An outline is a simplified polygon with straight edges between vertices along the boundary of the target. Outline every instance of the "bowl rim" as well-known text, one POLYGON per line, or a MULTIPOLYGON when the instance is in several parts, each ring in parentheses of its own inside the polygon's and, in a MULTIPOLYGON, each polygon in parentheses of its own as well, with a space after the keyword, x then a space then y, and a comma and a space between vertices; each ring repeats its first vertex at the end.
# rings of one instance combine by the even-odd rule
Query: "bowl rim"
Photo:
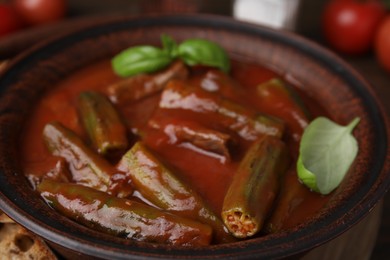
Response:
MULTIPOLYGON (((338 213, 332 214, 323 222, 320 229, 314 224, 304 225, 304 229, 293 232, 283 232, 277 235, 271 235, 271 241, 262 241, 262 247, 250 240, 234 244, 219 245, 196 249, 165 250, 158 247, 154 249, 157 254, 146 255, 153 258, 168 252, 177 257, 202 258, 209 257, 213 254, 228 256, 234 255, 235 258, 262 257, 277 258, 289 256, 304 252, 333 238, 346 231, 364 217, 376 204, 390 187, 390 149, 388 144, 390 135, 389 120, 382 106, 368 82, 347 63, 332 52, 317 44, 303 37, 291 32, 272 29, 216 15, 194 14, 174 15, 170 14, 160 15, 152 15, 109 17, 91 26, 56 36, 40 43, 12 60, 0 75, 0 96, 6 90, 6 86, 13 80, 14 76, 26 70, 26 61, 32 62, 57 51, 65 42, 70 43, 83 39, 93 38, 107 31, 116 31, 144 26, 154 26, 163 24, 169 26, 201 26, 214 29, 223 28, 261 37, 268 37, 282 42, 310 56, 314 56, 329 69, 336 73, 343 74, 348 81, 353 82, 354 90, 360 93, 372 110, 371 114, 380 127, 375 129, 376 135, 382 138, 377 148, 381 156, 373 171, 378 172, 386 171, 387 176, 381 180, 374 193, 367 197, 364 195, 372 188, 367 185, 355 196, 348 201, 346 207, 351 210, 346 214, 338 213), (330 223, 341 222, 344 224, 328 229, 330 223), (321 230, 327 230, 326 236, 321 230), (245 252, 239 250, 244 247, 245 252), (359 206, 355 205, 359 202, 359 206)), ((15 197, 9 197, 3 191, 6 180, 1 173, 0 180, 0 209, 21 225, 49 241, 55 243, 61 242, 61 246, 86 254, 106 258, 116 258, 120 259, 128 257, 128 253, 134 253, 131 257, 142 259, 146 258, 142 251, 128 251, 122 248, 116 248, 113 252, 109 247, 115 247, 115 244, 102 244, 98 241, 88 241, 83 238, 71 236, 65 237, 43 225, 28 218, 21 207, 26 206, 15 197)))

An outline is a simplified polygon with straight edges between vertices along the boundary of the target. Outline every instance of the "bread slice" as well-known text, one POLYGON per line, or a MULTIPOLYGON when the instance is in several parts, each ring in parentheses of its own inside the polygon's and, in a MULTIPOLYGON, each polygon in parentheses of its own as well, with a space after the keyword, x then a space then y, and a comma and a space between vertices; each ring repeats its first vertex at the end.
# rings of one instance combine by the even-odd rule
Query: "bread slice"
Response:
POLYGON ((15 223, 14 221, 1 211, 0 212, 0 223, 15 223))
POLYGON ((21 226, 15 223, 2 212, 0 210, 0 251, 1 259, 18 260, 55 260, 59 259, 56 256, 42 239, 27 230, 21 226))

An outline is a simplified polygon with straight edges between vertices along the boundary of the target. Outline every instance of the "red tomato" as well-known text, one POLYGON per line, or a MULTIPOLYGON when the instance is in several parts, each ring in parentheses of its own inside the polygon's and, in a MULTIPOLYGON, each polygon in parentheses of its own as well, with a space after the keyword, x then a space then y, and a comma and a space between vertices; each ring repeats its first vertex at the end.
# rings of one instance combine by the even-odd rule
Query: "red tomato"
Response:
POLYGON ((322 23, 324 35, 330 46, 334 48, 337 51, 348 54, 360 54, 367 51, 371 48, 377 27, 385 15, 386 11, 385 7, 376 0, 363 1, 353 0, 333 0, 327 4, 324 10, 322 23))
POLYGON ((6 4, 0 4, 0 37, 16 31, 22 27, 22 23, 20 19, 14 10, 10 5, 6 4))
POLYGON ((388 15, 379 26, 375 39, 375 50, 377 58, 382 65, 390 72, 390 15, 388 15))
POLYGON ((64 17, 66 12, 67 7, 66 4, 66 0, 14 0, 15 8, 20 15, 27 23, 31 25, 35 25, 47 23, 51 22, 56 21, 64 17))

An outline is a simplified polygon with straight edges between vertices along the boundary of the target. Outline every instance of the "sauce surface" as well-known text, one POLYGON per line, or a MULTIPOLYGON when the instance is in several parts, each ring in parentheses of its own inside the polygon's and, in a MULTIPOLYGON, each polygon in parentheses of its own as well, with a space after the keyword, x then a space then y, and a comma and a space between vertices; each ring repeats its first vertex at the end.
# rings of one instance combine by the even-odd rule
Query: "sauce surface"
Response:
MULTIPOLYGON (((159 120, 168 120, 173 117, 186 121, 196 120, 217 130, 219 126, 215 124, 215 118, 201 116, 191 111, 159 111, 157 107, 160 99, 160 93, 138 101, 117 107, 129 128, 130 146, 140 138, 136 136, 141 135, 143 141, 163 162, 183 179, 206 200, 215 212, 220 215, 223 200, 233 176, 239 164, 251 142, 240 138, 235 138, 237 143, 229 160, 201 151, 190 145, 184 143, 174 144, 168 134, 148 126, 149 119, 158 116, 159 120)), ((88 90, 94 90, 107 94, 107 86, 119 79, 111 69, 109 61, 103 61, 81 70, 62 80, 37 103, 25 126, 21 141, 21 155, 23 168, 26 175, 32 182, 48 174, 59 160, 49 152, 42 140, 42 132, 44 127, 48 122, 57 121, 75 132, 85 140, 87 139, 76 109, 76 98, 81 91, 88 90)), ((279 76, 272 71, 258 65, 233 62, 231 76, 238 88, 232 91, 230 87, 222 90, 223 95, 232 100, 253 110, 282 118, 287 124, 286 133, 282 139, 288 144, 292 161, 290 168, 281 182, 281 196, 288 196, 293 194, 284 214, 282 226, 286 228, 294 226, 314 214, 324 206, 329 198, 314 193, 299 183, 295 170, 295 163, 298 153, 299 136, 304 126, 289 113, 288 102, 275 98, 275 102, 281 102, 279 109, 271 109, 259 100, 256 93, 256 85, 279 76), (291 189, 296 189, 293 193, 291 189)), ((194 68, 189 81, 193 86, 200 86, 211 91, 216 87, 216 82, 222 86, 231 84, 224 76, 217 72, 213 71, 211 79, 205 76, 209 71, 204 68, 194 68)), ((309 111, 316 116, 322 113, 321 108, 310 106, 309 111)), ((116 164, 120 158, 111 158, 111 164, 116 164)), ((302 94, 303 101, 308 99, 302 94)), ((276 211, 279 204, 275 204, 276 211)))

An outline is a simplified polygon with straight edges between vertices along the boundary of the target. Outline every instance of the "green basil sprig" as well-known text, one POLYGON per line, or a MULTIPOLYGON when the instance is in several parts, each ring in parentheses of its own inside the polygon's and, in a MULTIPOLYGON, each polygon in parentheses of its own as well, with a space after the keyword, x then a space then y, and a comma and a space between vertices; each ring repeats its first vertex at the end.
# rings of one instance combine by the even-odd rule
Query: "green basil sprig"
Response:
POLYGON ((115 56, 112 60, 112 65, 113 69, 118 76, 125 77, 135 75, 141 73, 150 73, 161 69, 169 65, 172 61, 172 57, 166 51, 153 46, 137 46, 125 50, 115 56))
POLYGON ((325 195, 337 188, 348 171, 356 156, 358 151, 358 145, 356 140, 352 134, 353 130, 359 122, 360 118, 355 118, 346 126, 339 125, 324 117, 318 117, 309 124, 305 130, 300 143, 300 153, 297 164, 297 168, 298 176, 303 183, 310 188, 315 191, 325 195))
POLYGON ((161 39, 163 48, 172 58, 176 58, 178 57, 178 53, 177 52, 178 46, 174 39, 169 36, 165 34, 163 34, 162 36, 161 34, 161 39))
POLYGON ((230 68, 230 63, 228 57, 222 47, 213 42, 203 39, 188 39, 180 44, 178 47, 178 55, 186 64, 191 66, 200 64, 218 68, 225 72, 228 72, 230 68))
POLYGON ((143 46, 137 46, 126 49, 115 56, 112 60, 112 67, 115 73, 122 77, 126 77, 142 73, 151 73, 164 68, 170 64, 176 58, 182 59, 188 66, 200 65, 204 65, 218 68, 225 72, 228 72, 230 68, 230 62, 227 54, 223 48, 216 43, 203 39, 189 39, 178 45, 172 38, 167 35, 162 35, 161 39, 162 43, 162 48, 147 45, 143 46))

